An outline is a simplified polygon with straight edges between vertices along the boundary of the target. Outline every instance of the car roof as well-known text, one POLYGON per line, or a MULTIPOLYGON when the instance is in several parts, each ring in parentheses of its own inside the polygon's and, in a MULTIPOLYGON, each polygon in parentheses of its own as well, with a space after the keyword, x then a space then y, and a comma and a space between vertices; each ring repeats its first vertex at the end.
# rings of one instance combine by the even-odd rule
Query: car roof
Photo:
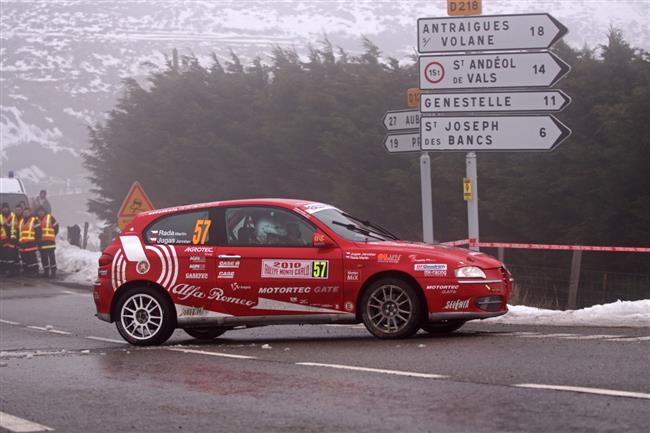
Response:
POLYGON ((26 193, 25 192, 22 182, 19 179, 15 178, 0 178, 0 192, 5 193, 22 194, 26 193))
POLYGON ((320 204, 311 200, 274 198, 254 198, 252 199, 245 199, 221 201, 209 202, 185 205, 153 210, 142 213, 138 215, 155 215, 183 211, 213 207, 234 206, 249 206, 253 205, 270 206, 275 206, 289 208, 293 208, 300 207, 312 204, 320 204))

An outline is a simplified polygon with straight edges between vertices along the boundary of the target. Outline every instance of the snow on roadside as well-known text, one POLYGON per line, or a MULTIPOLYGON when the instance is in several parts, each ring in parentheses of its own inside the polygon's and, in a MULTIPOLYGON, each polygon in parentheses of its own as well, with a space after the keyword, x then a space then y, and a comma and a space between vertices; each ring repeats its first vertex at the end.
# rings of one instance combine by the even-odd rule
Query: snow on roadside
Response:
POLYGON ((619 301, 602 305, 595 305, 584 309, 563 311, 542 309, 524 306, 509 306, 509 311, 506 315, 486 320, 488 322, 504 324, 539 325, 572 326, 595 326, 618 327, 650 327, 650 300, 626 301, 619 301))
POLYGON ((88 284, 92 285, 96 279, 98 266, 98 260, 101 254, 101 252, 84 250, 71 244, 65 240, 59 240, 57 243, 56 253, 57 267, 62 277, 63 281, 82 284, 88 284))

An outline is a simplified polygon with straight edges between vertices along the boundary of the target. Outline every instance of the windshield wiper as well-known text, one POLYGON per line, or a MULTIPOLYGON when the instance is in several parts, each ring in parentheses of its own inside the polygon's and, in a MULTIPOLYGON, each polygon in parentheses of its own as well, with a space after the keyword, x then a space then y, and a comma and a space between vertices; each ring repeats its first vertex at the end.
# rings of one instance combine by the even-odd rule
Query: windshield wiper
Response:
POLYGON ((399 240, 399 238, 395 235, 386 229, 379 225, 367 220, 363 220, 359 218, 346 213, 342 212, 342 215, 360 222, 365 225, 369 227, 373 228, 377 230, 383 234, 395 240, 399 240))
POLYGON ((385 239, 382 237, 366 229, 364 229, 356 225, 349 223, 343 223, 335 220, 331 223, 337 225, 347 228, 349 230, 357 232, 369 237, 384 241, 385 239))

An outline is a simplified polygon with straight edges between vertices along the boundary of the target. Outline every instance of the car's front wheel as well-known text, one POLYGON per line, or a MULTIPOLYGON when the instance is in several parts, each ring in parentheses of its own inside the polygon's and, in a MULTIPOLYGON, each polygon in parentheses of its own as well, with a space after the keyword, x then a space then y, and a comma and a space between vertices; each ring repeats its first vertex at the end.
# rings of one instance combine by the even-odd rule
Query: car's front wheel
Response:
POLYGON ((187 328, 183 330, 193 338, 205 340, 215 339, 225 333, 229 329, 221 328, 187 328))
POLYGON ((125 340, 134 345, 143 346, 163 344, 172 334, 175 327, 175 319, 171 303, 161 292, 149 287, 135 287, 125 292, 119 299, 115 309, 117 313, 116 324, 118 331, 125 340))
POLYGON ((384 278, 373 283, 365 292, 361 300, 362 318, 367 329, 375 336, 382 339, 405 338, 415 334, 419 328, 422 317, 422 304, 415 288, 404 280, 393 278, 384 278))
POLYGON ((447 320, 447 321, 436 323, 430 323, 422 324, 421 328, 428 333, 433 334, 439 334, 450 333, 457 330, 464 325, 465 321, 463 320, 447 320))

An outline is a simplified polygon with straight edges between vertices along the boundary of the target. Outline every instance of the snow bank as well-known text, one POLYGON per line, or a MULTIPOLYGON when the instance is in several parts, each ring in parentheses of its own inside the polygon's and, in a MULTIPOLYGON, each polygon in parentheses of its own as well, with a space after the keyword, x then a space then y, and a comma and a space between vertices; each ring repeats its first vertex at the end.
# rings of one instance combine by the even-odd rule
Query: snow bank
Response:
POLYGON ((486 320, 489 322, 506 324, 545 325, 568 326, 646 327, 650 327, 650 300, 624 301, 620 300, 613 303, 601 305, 595 305, 585 309, 563 311, 542 309, 524 306, 509 306, 509 311, 506 315, 486 320))
POLYGON ((93 284, 97 276, 98 260, 101 254, 101 252, 84 250, 75 246, 64 240, 58 240, 57 243, 56 253, 57 267, 61 275, 63 281, 84 284, 93 284))

